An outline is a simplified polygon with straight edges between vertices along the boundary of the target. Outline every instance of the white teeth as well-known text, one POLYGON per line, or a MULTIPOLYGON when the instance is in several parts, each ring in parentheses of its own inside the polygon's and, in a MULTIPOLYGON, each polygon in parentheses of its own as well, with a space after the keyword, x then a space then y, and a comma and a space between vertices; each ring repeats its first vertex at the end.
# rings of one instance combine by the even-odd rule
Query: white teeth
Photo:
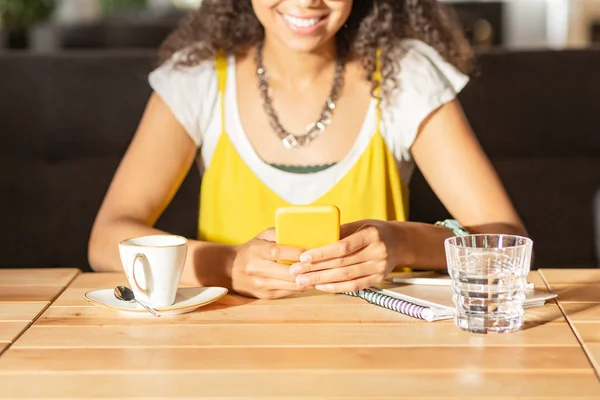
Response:
POLYGON ((315 18, 309 19, 299 18, 284 14, 283 16, 286 20, 289 23, 297 27, 302 28, 310 27, 316 25, 320 20, 320 18, 315 18))

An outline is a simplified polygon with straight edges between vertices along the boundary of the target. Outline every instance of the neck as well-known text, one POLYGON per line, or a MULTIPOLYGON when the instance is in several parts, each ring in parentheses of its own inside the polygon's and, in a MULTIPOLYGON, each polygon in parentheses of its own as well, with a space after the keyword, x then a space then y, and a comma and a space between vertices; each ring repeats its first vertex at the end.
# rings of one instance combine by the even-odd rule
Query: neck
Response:
POLYGON ((282 44, 278 40, 266 37, 264 41, 263 48, 263 63, 269 76, 269 80, 275 80, 281 85, 297 88, 306 88, 325 74, 329 77, 332 71, 336 66, 338 61, 335 41, 333 38, 330 42, 311 52, 300 52, 292 50, 282 44))

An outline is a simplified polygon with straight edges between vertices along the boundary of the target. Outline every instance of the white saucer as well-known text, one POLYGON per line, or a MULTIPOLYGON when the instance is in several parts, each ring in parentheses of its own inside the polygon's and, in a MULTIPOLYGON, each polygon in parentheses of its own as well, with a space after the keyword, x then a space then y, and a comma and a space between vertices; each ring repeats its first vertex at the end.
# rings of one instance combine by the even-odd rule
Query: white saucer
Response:
MULTIPOLYGON (((228 289, 221 287, 193 287, 189 288, 179 288, 176 297, 175 302, 172 306, 155 308, 158 313, 162 315, 171 315, 187 313, 195 310, 200 307, 218 300, 227 294, 228 289)), ((147 310, 136 302, 128 302, 117 299, 114 295, 114 289, 100 289, 87 292, 84 297, 92 304, 120 311, 152 314, 147 310)))

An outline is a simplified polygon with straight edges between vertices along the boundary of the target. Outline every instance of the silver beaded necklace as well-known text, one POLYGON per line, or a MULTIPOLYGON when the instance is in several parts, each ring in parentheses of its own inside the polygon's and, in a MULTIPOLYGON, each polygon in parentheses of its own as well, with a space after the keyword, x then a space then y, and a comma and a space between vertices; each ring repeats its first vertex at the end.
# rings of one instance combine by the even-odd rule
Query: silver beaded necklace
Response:
POLYGON ((257 47, 256 59, 258 83, 263 102, 263 106, 267 114, 271 126, 287 149, 293 149, 299 146, 306 146, 319 137, 324 131, 327 125, 332 122, 333 112, 336 107, 336 102, 339 97, 343 81, 344 63, 342 59, 338 59, 338 63, 335 72, 332 88, 317 121, 309 125, 303 134, 296 135, 287 131, 281 124, 275 111, 272 106, 272 102, 269 93, 268 77, 263 63, 262 48, 262 42, 257 47))

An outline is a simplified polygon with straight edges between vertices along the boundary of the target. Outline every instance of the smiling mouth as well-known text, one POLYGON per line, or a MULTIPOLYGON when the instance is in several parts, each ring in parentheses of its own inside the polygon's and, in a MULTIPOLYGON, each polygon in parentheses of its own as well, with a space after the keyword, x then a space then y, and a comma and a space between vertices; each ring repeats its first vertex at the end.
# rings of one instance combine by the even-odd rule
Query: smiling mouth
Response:
POLYGON ((309 18, 302 18, 289 15, 285 14, 281 14, 284 19, 291 25, 298 28, 308 28, 312 27, 316 25, 324 19, 325 19, 325 16, 321 17, 309 18))

